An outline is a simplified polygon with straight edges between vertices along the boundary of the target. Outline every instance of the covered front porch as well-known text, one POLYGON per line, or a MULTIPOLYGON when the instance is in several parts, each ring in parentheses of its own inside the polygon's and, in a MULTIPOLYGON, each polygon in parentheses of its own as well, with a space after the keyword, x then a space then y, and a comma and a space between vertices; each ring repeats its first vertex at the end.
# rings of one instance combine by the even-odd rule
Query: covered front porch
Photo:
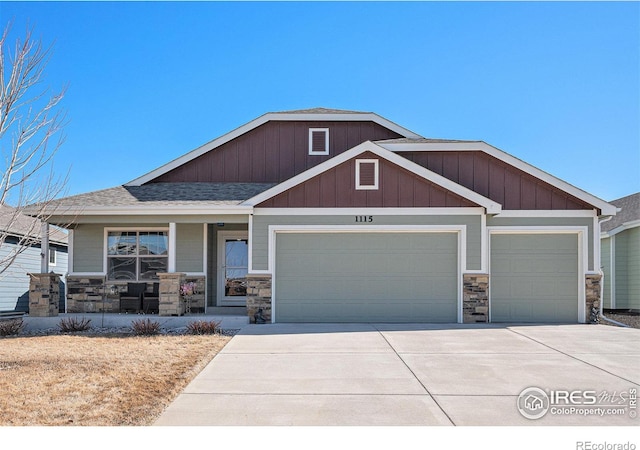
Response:
POLYGON ((128 225, 120 223, 115 226, 108 224, 77 224, 70 230, 71 256, 64 313, 90 313, 99 312, 141 314, 157 314, 163 316, 180 316, 186 314, 207 314, 217 308, 246 306, 249 244, 248 217, 234 216, 229 223, 223 217, 214 223, 177 222, 128 225), (102 266, 101 272, 93 272, 86 269, 97 268, 98 264, 102 266), (101 254, 96 254, 97 245, 102 248, 101 254))

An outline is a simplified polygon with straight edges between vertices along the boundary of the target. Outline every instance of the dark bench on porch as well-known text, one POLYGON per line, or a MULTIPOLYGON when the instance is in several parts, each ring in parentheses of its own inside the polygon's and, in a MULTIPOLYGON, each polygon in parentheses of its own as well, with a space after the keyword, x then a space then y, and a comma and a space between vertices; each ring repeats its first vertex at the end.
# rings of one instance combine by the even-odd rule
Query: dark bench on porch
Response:
POLYGON ((146 289, 146 283, 127 283, 127 291, 120 293, 120 312, 130 312, 139 313, 143 307, 143 294, 146 289))
POLYGON ((153 283, 152 293, 143 292, 143 312, 146 314, 159 314, 159 283, 153 283))

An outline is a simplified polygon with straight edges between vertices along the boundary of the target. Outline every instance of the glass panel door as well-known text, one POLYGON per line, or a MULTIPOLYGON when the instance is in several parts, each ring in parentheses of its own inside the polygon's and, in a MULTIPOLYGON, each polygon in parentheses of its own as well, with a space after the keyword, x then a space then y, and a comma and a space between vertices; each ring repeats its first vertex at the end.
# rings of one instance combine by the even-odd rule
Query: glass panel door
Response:
POLYGON ((218 283, 218 305, 223 306, 243 306, 246 304, 248 261, 248 240, 246 232, 232 232, 222 231, 218 233, 218 256, 219 260, 218 283))
POLYGON ((225 297, 246 297, 247 284, 246 283, 246 278, 248 270, 248 240, 244 239, 225 239, 225 297))

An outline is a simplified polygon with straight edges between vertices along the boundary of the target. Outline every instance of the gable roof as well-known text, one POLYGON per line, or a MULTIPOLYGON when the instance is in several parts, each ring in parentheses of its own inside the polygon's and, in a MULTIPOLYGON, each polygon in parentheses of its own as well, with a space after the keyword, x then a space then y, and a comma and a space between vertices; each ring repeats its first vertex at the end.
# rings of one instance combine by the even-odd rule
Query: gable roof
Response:
POLYGON ((382 117, 372 112, 360 112, 339 110, 323 108, 312 108, 314 109, 267 113, 203 145, 180 157, 148 173, 125 184, 125 186, 140 186, 232 140, 270 121, 371 121, 408 138, 421 138, 421 136, 382 117))
POLYGON ((269 189, 242 203, 242 205, 253 207, 312 178, 337 166, 365 152, 371 152, 380 157, 403 168, 476 204, 486 208, 488 213, 495 214, 501 212, 501 205, 479 194, 398 155, 370 141, 367 141, 320 164, 292 178, 269 189))
POLYGON ((622 227, 620 231, 624 229, 636 226, 640 226, 640 192, 611 201, 610 203, 621 209, 620 212, 610 220, 602 223, 601 226, 601 232, 608 233, 618 228, 622 227))
POLYGON ((458 141, 450 140, 417 138, 419 139, 408 138, 410 139, 394 139, 375 142, 380 146, 393 152, 450 151, 482 151, 543 181, 601 210, 601 216, 616 216, 617 208, 611 204, 568 183, 526 162, 482 141, 458 141))

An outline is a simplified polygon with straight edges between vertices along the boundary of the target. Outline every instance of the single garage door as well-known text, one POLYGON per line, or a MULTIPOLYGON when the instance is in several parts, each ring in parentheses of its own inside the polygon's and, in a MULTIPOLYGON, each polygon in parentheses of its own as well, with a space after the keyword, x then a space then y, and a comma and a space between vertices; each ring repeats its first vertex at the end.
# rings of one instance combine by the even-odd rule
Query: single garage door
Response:
POLYGON ((576 234, 533 234, 529 235, 491 234, 491 257, 490 298, 492 322, 578 322, 578 239, 576 234))
POLYGON ((277 233, 276 240, 275 297, 274 306, 276 322, 457 322, 458 265, 457 256, 458 233, 446 233, 277 233))

